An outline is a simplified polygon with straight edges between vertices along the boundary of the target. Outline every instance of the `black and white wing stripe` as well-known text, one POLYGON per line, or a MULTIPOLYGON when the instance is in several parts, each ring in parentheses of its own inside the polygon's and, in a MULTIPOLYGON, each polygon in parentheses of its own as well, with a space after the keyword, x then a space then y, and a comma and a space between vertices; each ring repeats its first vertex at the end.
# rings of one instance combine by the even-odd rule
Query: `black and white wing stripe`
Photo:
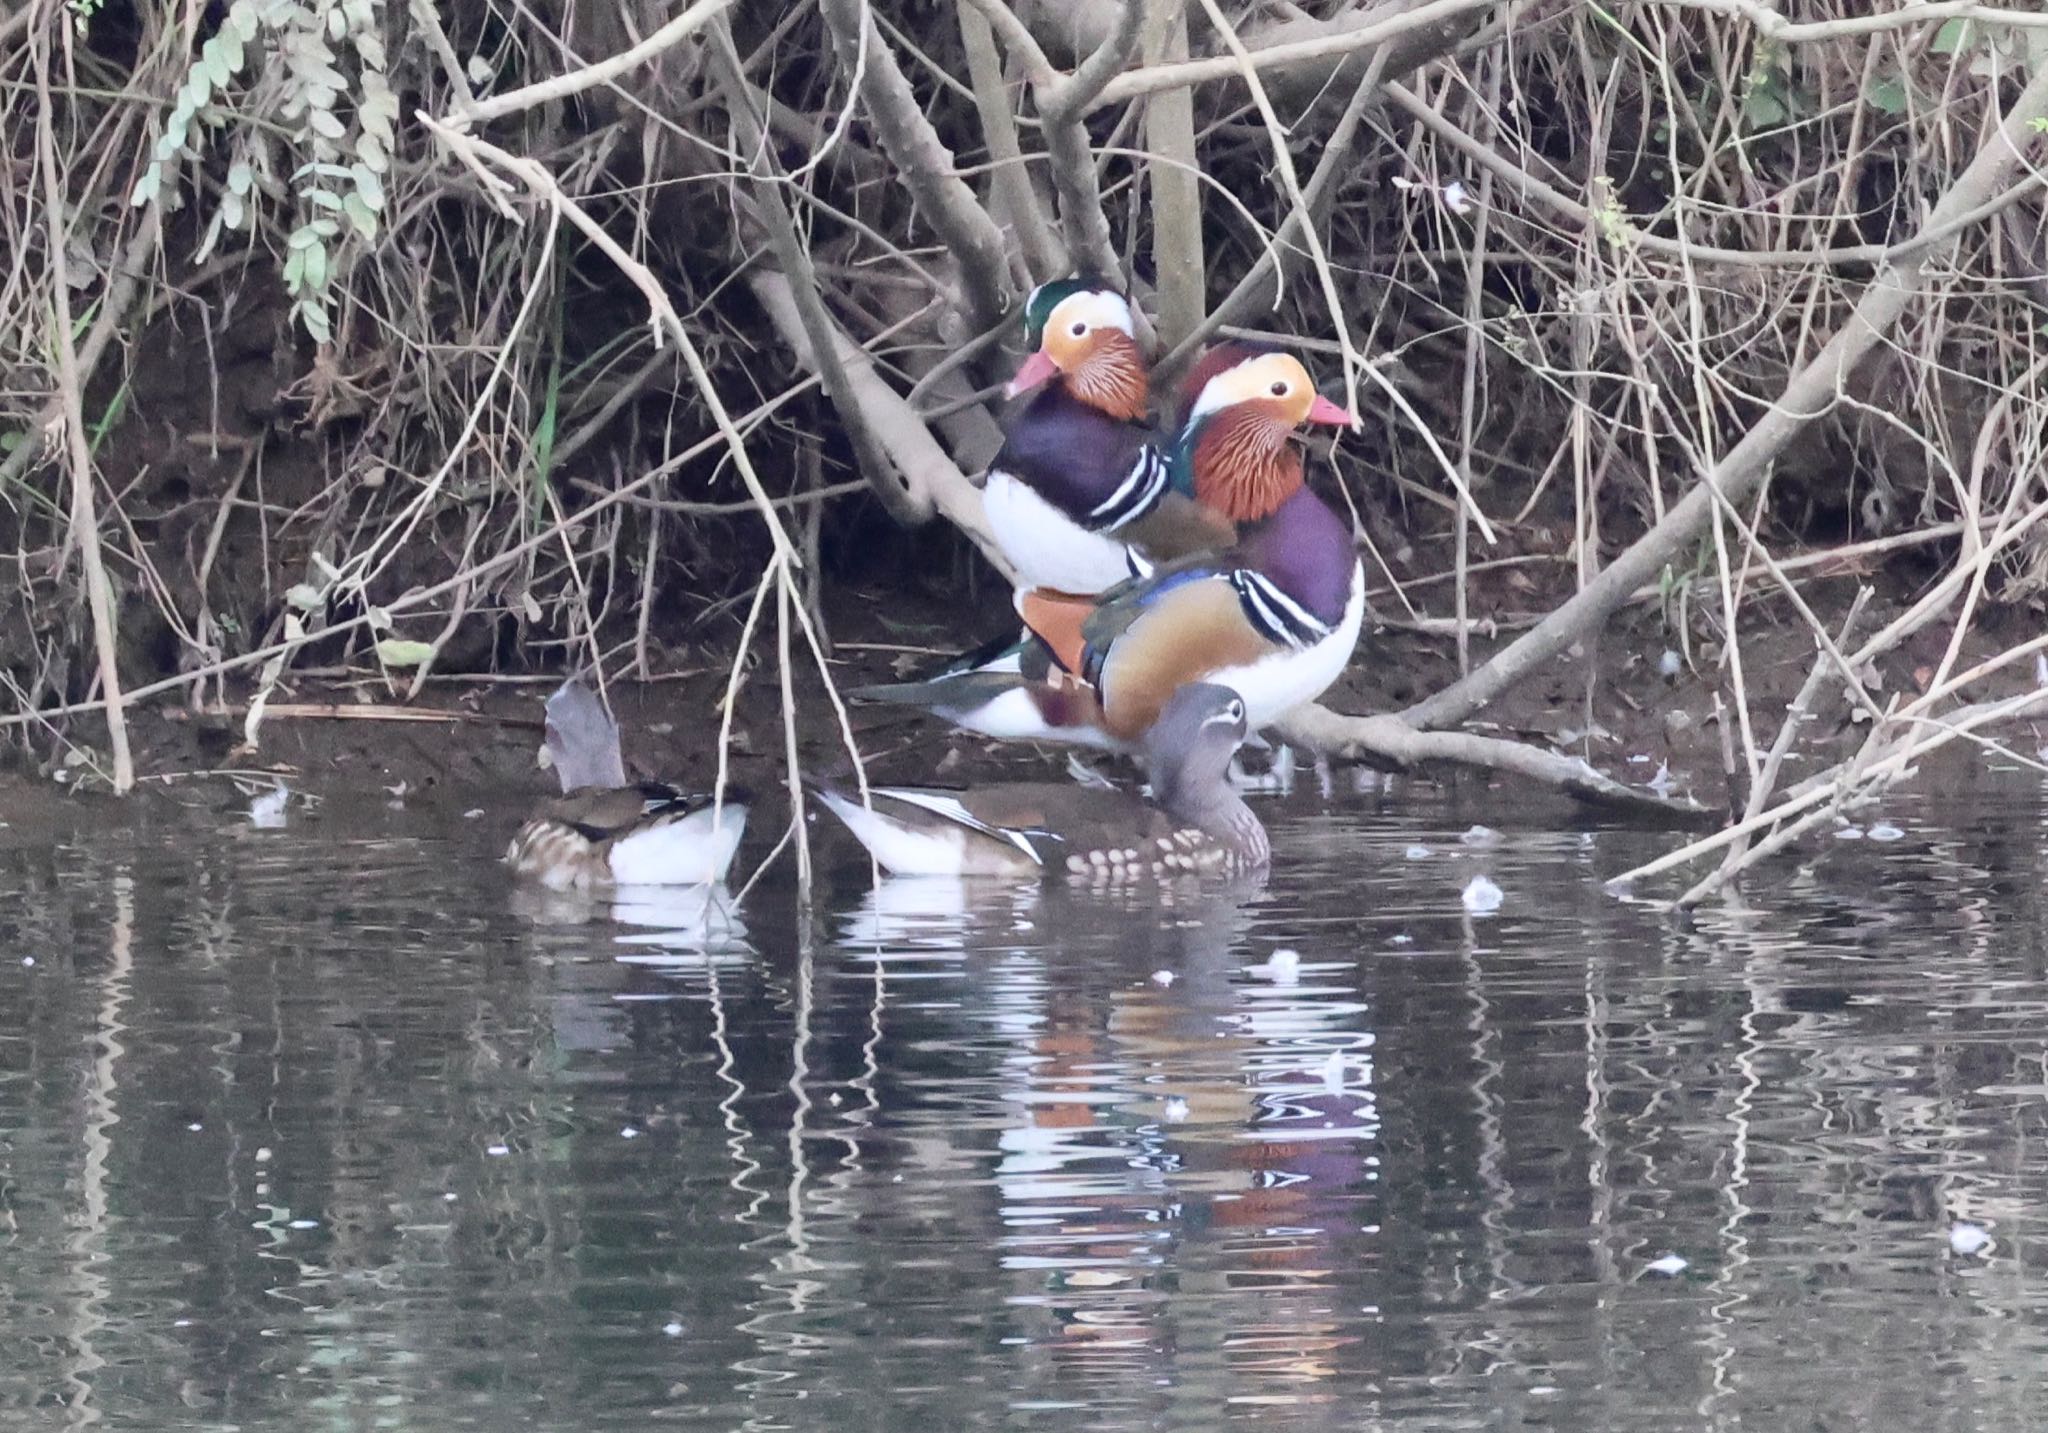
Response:
POLYGON ((1244 613, 1255 629, 1274 643, 1297 649, 1305 649, 1328 637, 1334 629, 1283 591, 1270 579, 1255 570, 1240 568, 1232 571, 1230 579, 1244 613))
POLYGON ((1157 504, 1168 483, 1168 469, 1159 451, 1147 442, 1139 448, 1138 457, 1120 484, 1087 514, 1086 525, 1097 532, 1113 531, 1143 516, 1157 504))

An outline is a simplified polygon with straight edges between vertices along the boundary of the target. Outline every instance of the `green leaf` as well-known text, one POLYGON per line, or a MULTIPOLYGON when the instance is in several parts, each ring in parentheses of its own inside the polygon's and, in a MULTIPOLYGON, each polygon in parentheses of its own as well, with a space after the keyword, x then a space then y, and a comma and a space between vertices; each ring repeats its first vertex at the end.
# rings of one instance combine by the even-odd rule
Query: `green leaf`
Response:
POLYGON ((324 598, 319 588, 309 583, 299 583, 290 588, 284 595, 284 599, 289 606, 303 612, 313 611, 323 604, 324 598))
POLYGON ((379 228, 377 216, 357 193, 345 195, 342 201, 344 212, 362 238, 374 243, 379 228))
POLYGON ((1750 92, 1743 103, 1743 117, 1751 129, 1767 129, 1783 124, 1788 117, 1788 110, 1782 99, 1767 87, 1758 87, 1750 92))
POLYGON ((351 167, 350 172, 355 184, 357 192, 366 206, 375 211, 380 211, 384 208, 385 196, 382 183, 376 172, 364 164, 359 163, 351 167))
POLYGON ((1966 19, 1951 19, 1940 27, 1930 47, 1933 53, 1954 54, 1965 48, 1973 37, 1970 30, 1970 22, 1966 19))
POLYGON ((253 186, 254 171, 247 161, 239 160, 231 164, 227 172, 226 181, 228 191, 231 195, 239 197, 248 195, 253 186))
POLYGON ((295 306, 295 312, 308 333, 319 343, 327 343, 332 341, 331 325, 326 308, 315 300, 300 300, 295 306))
POLYGON ((308 113, 308 123, 315 133, 330 140, 339 140, 346 136, 347 130, 343 122, 332 113, 323 109, 310 109, 308 113))
POLYGON ((138 179, 130 197, 131 206, 142 206, 158 198, 161 186, 162 172, 157 165, 151 164, 138 179))
POLYGON ((256 6, 251 0, 235 0, 226 17, 225 28, 230 29, 245 43, 255 39, 261 27, 261 19, 256 6))
POLYGON ((342 197, 328 190, 319 188, 311 188, 304 191, 302 197, 313 206, 332 212, 339 212, 342 207, 342 197))
POLYGON ((1866 102, 1883 114, 1897 116, 1905 111, 1908 101, 1908 92, 1905 82, 1900 77, 1890 77, 1873 81, 1865 93, 1866 102))
POLYGON ((436 648, 431 643, 395 638, 386 638, 377 643, 376 652, 380 661, 388 667, 405 668, 416 667, 430 660, 436 653, 436 648))
POLYGON ((325 288, 330 273, 328 255, 324 244, 316 243, 301 251, 304 259, 303 268, 304 281, 307 287, 317 292, 325 288))

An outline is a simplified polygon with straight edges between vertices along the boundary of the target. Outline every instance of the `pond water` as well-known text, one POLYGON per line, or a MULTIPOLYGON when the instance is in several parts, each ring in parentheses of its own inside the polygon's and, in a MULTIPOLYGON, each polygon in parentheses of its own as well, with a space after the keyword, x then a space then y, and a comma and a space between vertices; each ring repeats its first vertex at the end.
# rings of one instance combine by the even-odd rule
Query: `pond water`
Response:
POLYGON ((253 830, 239 813, 38 836, 0 828, 0 1424, 153 1428, 1206 1429, 1229 1425, 1430 1429, 2022 1429, 2042 1426, 2048 1292, 2030 1273, 2048 1185, 2048 988, 2042 798, 2033 778, 1978 769, 1886 801, 1887 840, 1830 841, 1689 924, 1603 893, 1603 879, 1673 844, 1669 834, 1579 827, 1568 808, 1412 786, 1264 803, 1280 864, 1263 889, 1200 885, 1126 898, 928 882, 871 884, 837 844, 809 911, 773 876, 736 911, 668 898, 595 911, 512 893, 496 863, 514 812, 469 819, 372 808, 253 830), (1468 915, 1459 891, 1482 872, 1505 893, 1497 913, 1468 915), (1497 843, 1460 842, 1475 821, 1500 827, 1497 843))

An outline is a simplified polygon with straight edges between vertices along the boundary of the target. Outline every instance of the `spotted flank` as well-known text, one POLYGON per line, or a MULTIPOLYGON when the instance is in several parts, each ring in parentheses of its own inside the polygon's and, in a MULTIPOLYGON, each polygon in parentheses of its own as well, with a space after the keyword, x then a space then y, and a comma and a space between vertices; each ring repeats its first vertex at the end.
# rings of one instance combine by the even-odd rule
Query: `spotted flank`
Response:
POLYGON ((1205 873, 1251 869, 1253 863, 1199 829, 1190 827, 1135 845, 1069 854, 1064 865, 1071 879, 1098 887, 1111 887, 1205 873))
POLYGON ((574 792, 524 824, 509 846, 505 859, 516 875, 557 891, 587 892, 614 885, 709 885, 723 879, 737 850, 748 814, 746 805, 729 799, 716 811, 709 797, 685 795, 662 787, 651 786, 610 792, 574 792))
POLYGON ((701 885, 723 881, 741 840, 749 810, 742 794, 728 787, 721 802, 654 782, 630 783, 625 778, 617 725, 596 693, 573 677, 549 697, 546 708, 544 748, 563 791, 520 827, 504 857, 516 876, 560 892, 587 892, 614 885, 701 885))
POLYGON ((1151 794, 1101 785, 1040 782, 1005 783, 960 790, 908 787, 873 787, 866 802, 828 787, 816 787, 819 803, 838 817, 878 866, 894 875, 995 876, 1016 879, 1059 877, 1092 885, 1118 885, 1210 871, 1261 869, 1271 858, 1266 831, 1227 779, 1230 761, 1247 734, 1247 704, 1233 689, 1193 682, 1173 693, 1144 739, 1151 794))

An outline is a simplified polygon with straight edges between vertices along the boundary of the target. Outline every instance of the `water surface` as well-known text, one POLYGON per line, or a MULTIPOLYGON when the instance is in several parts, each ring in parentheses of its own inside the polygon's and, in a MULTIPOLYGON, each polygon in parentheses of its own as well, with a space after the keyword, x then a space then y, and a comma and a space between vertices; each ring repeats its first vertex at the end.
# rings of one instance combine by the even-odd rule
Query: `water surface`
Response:
POLYGON ((1570 809, 1410 786, 1266 803, 1280 869, 1263 889, 1202 883, 1129 897, 868 879, 836 846, 810 911, 773 876, 740 907, 655 897, 597 910, 512 893, 495 863, 514 813, 443 819, 379 807, 252 830, 236 810, 185 825, 0 834, 0 1403, 6 1425, 171 1428, 1220 1428, 2018 1429, 2039 1427, 2048 1297, 2029 1272, 2048 1176, 2043 803, 2029 777, 1976 773, 1877 812, 1899 839, 1832 841, 1689 924, 1602 893, 1603 879, 1672 843, 1655 832, 1576 828, 1570 809), (1458 893, 1483 872, 1506 893, 1498 913, 1468 916, 1458 893), (1501 828, 1497 844, 1459 841, 1477 820, 1501 828))

